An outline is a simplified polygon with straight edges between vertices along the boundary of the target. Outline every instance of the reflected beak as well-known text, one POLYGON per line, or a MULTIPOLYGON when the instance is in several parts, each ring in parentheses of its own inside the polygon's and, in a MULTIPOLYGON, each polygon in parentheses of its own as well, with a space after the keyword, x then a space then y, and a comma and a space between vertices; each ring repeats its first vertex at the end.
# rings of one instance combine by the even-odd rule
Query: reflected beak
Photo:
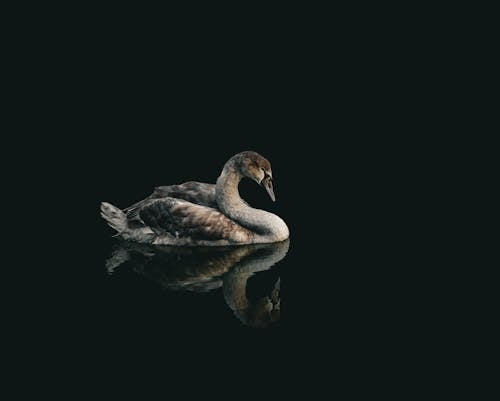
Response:
POLYGON ((266 190, 273 202, 275 201, 275 195, 273 190, 272 179, 268 176, 267 176, 262 180, 261 184, 266 190))

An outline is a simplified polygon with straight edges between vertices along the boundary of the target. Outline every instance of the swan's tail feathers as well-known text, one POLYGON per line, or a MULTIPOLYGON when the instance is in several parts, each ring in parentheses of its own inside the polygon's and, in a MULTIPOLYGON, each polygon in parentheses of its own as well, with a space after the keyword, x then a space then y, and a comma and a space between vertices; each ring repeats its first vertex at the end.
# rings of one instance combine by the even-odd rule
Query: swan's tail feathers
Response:
POLYGON ((127 222, 127 218, 124 212, 116 207, 106 202, 101 202, 101 216, 107 221, 108 225, 114 229, 120 234, 124 232, 128 227, 127 222))

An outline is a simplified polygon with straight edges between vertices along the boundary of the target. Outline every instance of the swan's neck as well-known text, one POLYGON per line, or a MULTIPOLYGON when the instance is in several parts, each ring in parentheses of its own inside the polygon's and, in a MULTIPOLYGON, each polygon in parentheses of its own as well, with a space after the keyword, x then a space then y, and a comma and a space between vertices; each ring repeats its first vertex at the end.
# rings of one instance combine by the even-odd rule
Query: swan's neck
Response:
POLYGON ((246 228, 254 232, 260 241, 257 242, 268 242, 281 241, 288 238, 289 233, 288 228, 281 218, 264 210, 252 208, 241 199, 238 189, 238 185, 243 176, 234 168, 230 166, 226 166, 219 177, 216 184, 216 201, 221 211, 226 215, 246 228))

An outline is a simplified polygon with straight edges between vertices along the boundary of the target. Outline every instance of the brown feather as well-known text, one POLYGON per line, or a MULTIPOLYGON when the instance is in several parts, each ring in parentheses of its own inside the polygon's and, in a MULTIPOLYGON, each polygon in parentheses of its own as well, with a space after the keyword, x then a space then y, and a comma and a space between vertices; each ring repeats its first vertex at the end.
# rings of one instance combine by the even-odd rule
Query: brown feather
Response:
POLYGON ((183 238, 187 237, 198 240, 227 240, 231 242, 249 242, 253 236, 252 232, 233 221, 217 210, 205 206, 197 205, 191 203, 183 200, 172 198, 152 199, 149 204, 141 209, 140 216, 144 223, 155 229, 164 231, 178 238, 183 238))

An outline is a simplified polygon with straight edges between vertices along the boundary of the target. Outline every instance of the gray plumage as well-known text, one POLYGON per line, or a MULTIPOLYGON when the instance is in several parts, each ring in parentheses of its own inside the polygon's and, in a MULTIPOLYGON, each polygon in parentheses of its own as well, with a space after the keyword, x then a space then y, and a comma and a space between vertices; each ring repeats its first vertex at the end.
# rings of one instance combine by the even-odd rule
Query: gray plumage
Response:
POLYGON ((101 203, 101 215, 122 238, 143 243, 184 246, 221 246, 225 245, 276 242, 288 238, 288 227, 278 216, 262 210, 252 208, 239 197, 238 184, 243 177, 250 177, 265 188, 273 200, 272 175, 270 164, 266 159, 254 152, 242 152, 229 159, 215 185, 191 181, 183 184, 157 187, 149 197, 130 206, 123 211, 106 202, 101 203))

